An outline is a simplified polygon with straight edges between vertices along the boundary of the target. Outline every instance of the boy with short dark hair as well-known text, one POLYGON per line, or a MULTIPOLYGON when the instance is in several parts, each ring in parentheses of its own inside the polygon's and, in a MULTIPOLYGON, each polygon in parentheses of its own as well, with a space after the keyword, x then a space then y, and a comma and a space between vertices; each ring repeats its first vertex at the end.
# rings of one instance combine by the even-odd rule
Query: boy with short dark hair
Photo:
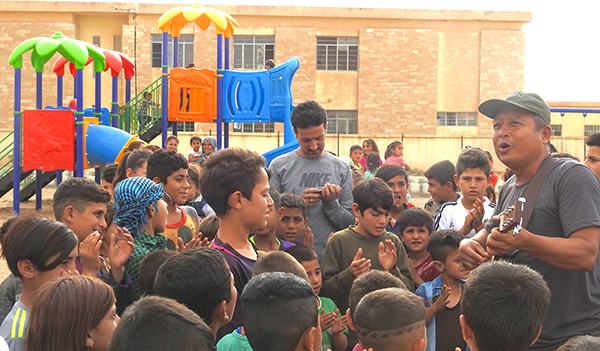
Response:
POLYGON ((19 218, 10 228, 3 238, 2 243, 2 254, 10 270, 15 277, 19 278, 22 284, 22 293, 0 326, 0 334, 7 342, 11 350, 20 351, 25 349, 26 328, 31 308, 35 300, 35 292, 49 281, 60 276, 77 274, 75 262, 78 252, 78 239, 74 233, 62 223, 37 216, 19 218))
POLYGON ((371 292, 363 297, 356 308, 354 323, 361 344, 364 349, 368 348, 374 351, 389 351, 398 350, 425 351, 426 347, 425 330, 425 309, 419 298, 414 294, 404 289, 394 288, 387 288, 371 292))
POLYGON ((307 204, 301 196, 290 192, 281 194, 281 203, 279 211, 280 218, 278 222, 277 231, 277 236, 282 240, 289 242, 296 243, 300 238, 304 230, 308 232, 311 228, 306 227, 308 221, 307 214, 307 204))
POLYGON ((213 213, 202 220, 199 227, 199 230, 202 235, 203 239, 207 239, 208 241, 212 241, 216 235, 218 231, 219 227, 219 220, 217 216, 213 213))
MULTIPOLYGON (((204 165, 200 180, 200 184, 204 198, 214 211, 219 219, 220 228, 216 236, 211 243, 212 247, 221 251, 233 274, 235 286, 238 291, 242 291, 252 276, 252 269, 258 256, 256 251, 248 239, 251 230, 266 227, 269 216, 269 209, 274 205, 269 193, 269 183, 267 173, 265 169, 265 159, 255 152, 238 148, 230 148, 221 151, 208 158, 204 165)), ((233 320, 219 331, 219 336, 227 334, 239 327, 243 324, 240 304, 237 302, 233 320)))
POLYGON ((160 297, 153 296, 142 298, 127 309, 122 317, 120 322, 114 332, 110 346, 108 351, 162 351, 167 350, 190 351, 215 351, 216 347, 213 335, 204 321, 195 313, 183 305, 173 300, 160 297))
POLYGON ((187 250, 170 258, 159 268, 154 285, 155 292, 159 296, 173 299, 185 305, 200 316, 209 326, 215 338, 219 328, 229 322, 233 316, 235 306, 237 299, 237 291, 233 284, 233 276, 223 257, 218 250, 206 247, 202 247, 187 250))
POLYGON ((106 205, 110 200, 110 195, 106 190, 102 189, 93 181, 82 178, 69 178, 61 183, 53 195, 53 210, 56 220, 61 222, 68 226, 78 237, 80 242, 84 241, 86 237, 95 232, 101 232, 106 229, 105 215, 107 210, 106 205))
POLYGON ((597 177, 600 178, 600 133, 596 133, 589 136, 586 140, 586 146, 585 159, 584 164, 594 171, 597 177))
MULTIPOLYGON (((345 350, 348 345, 348 339, 347 318, 345 314, 342 316, 339 310, 332 300, 328 298, 319 296, 321 304, 320 317, 320 324, 323 331, 321 349, 326 350, 345 350)), ((317 295, 320 293, 322 282, 321 270, 316 252, 310 248, 300 245, 296 245, 285 250, 296 259, 303 267, 308 277, 308 280, 317 295)))
POLYGON ((384 230, 389 221, 389 214, 394 204, 394 194, 387 184, 381 179, 373 178, 358 185, 352 192, 354 198, 353 211, 358 220, 357 225, 335 233, 330 239, 325 250, 321 264, 324 279, 322 291, 324 296, 331 298, 342 311, 348 309, 348 298, 353 281, 362 274, 372 270, 380 270, 387 271, 400 278, 410 290, 414 291, 414 284, 410 266, 404 247, 397 236, 384 230))
POLYGON ((291 273, 308 281, 308 276, 303 267, 295 258, 285 251, 273 251, 262 254, 258 259, 253 269, 253 276, 255 277, 263 273, 270 272, 280 272, 291 273))
MULTIPOLYGON (((259 257, 253 268, 253 277, 269 272, 279 272, 290 273, 308 281, 308 276, 304 269, 296 259, 286 252, 282 251, 272 251, 263 254, 259 257)), ((231 333, 224 336, 219 341, 217 346, 220 351, 253 351, 247 339, 244 327, 239 327, 231 333)))
POLYGON ((348 299, 348 304, 349 306, 346 312, 347 321, 350 328, 349 335, 349 339, 352 339, 352 344, 355 344, 354 351, 362 351, 362 347, 358 342, 358 337, 356 334, 353 322, 354 315, 357 306, 361 299, 369 293, 380 289, 391 288, 395 288, 406 289, 405 284, 398 278, 387 272, 381 271, 370 271, 361 275, 353 282, 348 299))
POLYGON ((244 326, 249 343, 254 350, 269 351, 314 350, 320 349, 321 341, 321 329, 319 325, 318 309, 317 300, 313 290, 307 281, 290 273, 270 272, 261 274, 254 278, 248 283, 241 296, 244 319, 244 326))
POLYGON ((470 148, 461 150, 457 163, 456 169, 455 182, 461 189, 461 195, 459 199, 445 203, 440 209, 434 223, 434 230, 450 229, 455 230, 468 237, 472 237, 478 232, 483 229, 488 220, 491 218, 495 209, 495 204, 489 201, 485 196, 485 190, 489 184, 490 168, 489 160, 485 154, 481 149, 470 148))
POLYGON ((408 175, 403 167, 397 164, 388 164, 379 168, 374 176, 381 179, 393 190, 393 206, 390 212, 389 219, 386 230, 399 236, 400 227, 398 221, 402 213, 406 210, 415 206, 407 204, 407 196, 409 188, 409 179, 408 175))
POLYGON ((424 174, 427 179, 428 185, 427 192, 431 195, 422 206, 426 210, 434 217, 436 216, 441 206, 445 203, 459 198, 457 191, 457 186, 454 180, 454 177, 456 173, 456 167, 448 160, 444 160, 432 165, 424 174))
POLYGON ((197 212, 194 208, 187 206, 181 206, 186 202, 189 185, 188 180, 188 162, 183 156, 173 151, 158 150, 151 155, 148 159, 147 172, 146 177, 158 184, 162 184, 164 191, 164 195, 163 199, 168 206, 167 228, 162 234, 168 238, 168 249, 175 250, 179 245, 179 237, 186 244, 198 235, 198 225, 200 221, 197 212))
POLYGON ((139 267, 140 277, 140 282, 146 296, 155 295, 154 284, 158 270, 159 270, 160 266, 173 256, 179 253, 178 251, 170 250, 159 250, 150 253, 142 260, 139 267))
POLYGON ((433 230, 433 219, 429 213, 423 209, 415 208, 406 210, 399 219, 401 236, 400 237, 406 248, 411 266, 413 269, 413 276, 415 280, 415 285, 419 286, 424 282, 432 281, 441 274, 434 266, 432 258, 428 248, 429 241, 433 230))
POLYGON ((514 264, 503 261, 499 261, 484 264, 474 270, 464 287, 462 299, 462 314, 460 318, 460 322, 464 339, 472 350, 525 351, 535 342, 540 335, 545 316, 550 304, 551 294, 547 284, 541 274, 526 266, 514 264))
POLYGON ((165 150, 168 151, 173 151, 177 153, 178 149, 179 140, 176 136, 172 135, 171 135, 167 137, 165 146, 165 150))
POLYGON ((350 149, 350 160, 349 165, 350 163, 351 170, 362 171, 362 166, 360 163, 363 157, 363 151, 361 146, 357 145, 352 145, 350 149))
MULTIPOLYGON (((110 194, 93 181, 82 178, 69 178, 61 183, 56 190, 53 197, 53 209, 56 220, 60 221, 72 230, 77 236, 80 242, 79 257, 76 262, 77 269, 80 274, 92 277, 98 277, 100 264, 100 253, 98 246, 102 239, 102 234, 107 228, 106 218, 107 210, 107 204, 110 200, 110 194)), ((125 283, 122 287, 126 287, 128 283, 123 280, 125 273, 125 267, 115 265, 111 269, 111 276, 117 277, 116 284, 125 283)), ((110 277, 106 275, 102 278, 116 287, 109 281, 110 277)))
POLYGON ((294 243, 278 239, 276 234, 279 221, 283 215, 283 211, 280 209, 281 205, 281 198, 279 192, 271 187, 269 194, 273 200, 274 206, 269 208, 269 218, 267 221, 267 225, 265 228, 252 230, 253 236, 249 238, 260 254, 272 251, 283 250, 286 248, 294 245, 294 243))
POLYGON ((424 303, 427 308, 426 314, 427 332, 427 351, 444 350, 454 350, 457 346, 464 350, 466 345, 462 337, 459 320, 461 295, 464 282, 469 276, 469 271, 461 264, 459 248, 460 243, 464 236, 453 230, 444 230, 433 233, 429 243, 429 249, 436 268, 442 274, 431 282, 425 282, 417 289, 416 294, 424 299, 424 303))
MULTIPOLYGON (((79 258, 75 263, 79 273, 92 277, 98 277, 100 263, 99 250, 95 248, 102 238, 101 233, 108 229, 105 216, 107 212, 107 204, 110 200, 110 194, 93 181, 82 178, 69 178, 61 183, 54 193, 53 200, 53 210, 56 220, 61 222, 74 232, 82 245, 79 250, 79 258)), ((10 275, 2 286, 0 293, 3 297, 2 299, 8 309, 16 302, 16 294, 21 293, 21 282, 10 275)), ((116 273, 117 277, 124 273, 124 268, 115 266, 111 267, 111 273, 116 273)), ((109 283, 114 287, 113 282, 107 281, 109 283)), ((112 279, 107 274, 106 279, 112 279)), ((122 282, 118 280, 117 285, 122 282)))

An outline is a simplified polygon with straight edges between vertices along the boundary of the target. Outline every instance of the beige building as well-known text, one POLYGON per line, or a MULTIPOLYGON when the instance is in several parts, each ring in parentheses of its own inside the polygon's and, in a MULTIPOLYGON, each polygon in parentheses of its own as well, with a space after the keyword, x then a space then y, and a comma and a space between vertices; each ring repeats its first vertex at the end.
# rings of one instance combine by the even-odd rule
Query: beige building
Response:
MULTIPOLYGON (((328 148, 345 156, 349 147, 367 137, 375 138, 382 150, 391 141, 402 138, 406 143, 405 155, 414 168, 424 169, 434 162, 444 159, 454 160, 462 145, 475 145, 490 149, 491 120, 477 113, 477 106, 485 99, 503 97, 512 91, 524 88, 524 66, 525 36, 521 27, 531 20, 531 12, 504 12, 296 7, 272 6, 210 6, 231 14, 240 24, 232 39, 232 69, 263 69, 265 59, 273 58, 279 64, 294 56, 302 61, 292 86, 294 101, 298 103, 307 99, 315 99, 329 111, 329 129, 328 148)), ((0 81, 0 131, 12 131, 13 69, 6 63, 12 49, 22 41, 37 36, 51 36, 56 32, 110 49, 121 51, 134 60, 137 66, 132 95, 141 91, 160 76, 160 31, 155 25, 161 14, 179 5, 165 4, 5 1, 0 12, 0 81)), ((181 33, 179 67, 193 61, 200 68, 216 68, 216 37, 213 25, 206 32, 189 23, 181 33)), ((264 152, 283 144, 282 126, 269 124, 235 124, 231 126, 231 145, 238 145, 264 152)), ((35 107, 35 78, 29 61, 26 57, 23 72, 23 109, 35 107)), ((215 124, 182 125, 180 151, 187 152, 189 137, 194 134, 202 136, 215 132, 215 124)), ((56 105, 56 82, 51 69, 52 59, 44 72, 44 105, 56 105)), ((88 66, 84 76, 84 107, 94 104, 93 73, 88 66)), ((103 77, 103 106, 110 106, 111 87, 110 76, 107 72, 103 77)), ((65 105, 72 96, 72 80, 65 78, 65 105)), ((124 102, 124 84, 121 79, 120 103, 124 102)))

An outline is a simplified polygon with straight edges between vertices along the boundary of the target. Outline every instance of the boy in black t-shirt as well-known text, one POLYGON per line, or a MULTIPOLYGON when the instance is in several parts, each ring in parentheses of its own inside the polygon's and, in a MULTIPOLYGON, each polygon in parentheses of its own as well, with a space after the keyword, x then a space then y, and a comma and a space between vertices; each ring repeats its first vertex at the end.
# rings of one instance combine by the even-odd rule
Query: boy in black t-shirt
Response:
MULTIPOLYGON (((269 193, 269 183, 267 173, 265 169, 265 159, 257 153, 252 151, 238 148, 231 148, 219 151, 209 158, 204 165, 200 180, 200 187, 205 200, 213 209, 219 219, 220 227, 215 238, 211 241, 211 246, 221 251, 234 276, 234 284, 238 292, 243 291, 244 287, 252 277, 252 269, 258 257, 257 252, 248 239, 251 230, 266 228, 270 210, 274 205, 269 193)), ((243 321, 241 307, 238 299, 233 319, 219 330, 218 339, 241 326, 243 321)))
POLYGON ((461 313, 460 306, 462 287, 470 272, 461 263, 460 258, 459 245, 464 236, 453 230, 436 231, 431 237, 428 247, 434 261, 434 266, 442 274, 432 281, 423 283, 415 293, 423 299, 426 307, 427 339, 427 350, 453 350, 459 346, 464 351, 466 344, 462 337, 459 319, 461 313))

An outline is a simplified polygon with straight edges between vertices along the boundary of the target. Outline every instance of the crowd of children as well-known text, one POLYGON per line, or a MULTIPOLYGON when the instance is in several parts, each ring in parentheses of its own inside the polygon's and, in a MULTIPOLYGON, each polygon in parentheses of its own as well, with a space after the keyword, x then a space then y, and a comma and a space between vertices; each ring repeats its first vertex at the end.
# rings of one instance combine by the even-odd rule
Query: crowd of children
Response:
MULTIPOLYGON (((264 158, 255 152, 238 148, 216 151, 215 138, 191 137, 188 155, 178 154, 178 138, 168 137, 166 150, 136 145, 118 164, 105 167, 101 186, 83 178, 71 178, 61 183, 54 195, 53 208, 56 221, 37 216, 24 216, 8 220, 0 229, 1 250, 12 274, 0 285, 0 335, 11 350, 262 350, 414 350, 526 350, 538 338, 550 300, 550 290, 540 274, 524 266, 503 262, 489 262, 471 272, 461 264, 459 249, 461 241, 482 229, 494 211, 495 192, 488 193, 493 177, 490 154, 478 148, 464 148, 455 165, 447 160, 436 163, 425 172, 431 197, 422 208, 415 208, 407 199, 410 167, 404 158, 402 141, 391 142, 382 158, 373 138, 351 147, 349 164, 354 179, 352 212, 356 223, 330 235, 321 259, 314 249, 314 237, 308 224, 307 202, 298 194, 271 189, 264 158)), ((598 349, 597 337, 577 337, 563 346, 562 350, 598 349)))

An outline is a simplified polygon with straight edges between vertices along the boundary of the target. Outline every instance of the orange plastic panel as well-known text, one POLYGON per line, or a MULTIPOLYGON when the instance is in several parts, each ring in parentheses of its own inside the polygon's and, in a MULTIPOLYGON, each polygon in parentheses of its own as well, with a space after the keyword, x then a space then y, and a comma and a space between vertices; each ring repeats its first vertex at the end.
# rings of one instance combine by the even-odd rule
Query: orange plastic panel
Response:
POLYGON ((169 121, 202 122, 212 122, 216 115, 216 71, 208 69, 200 69, 192 68, 188 69, 180 68, 175 68, 170 71, 169 98, 169 113, 168 117, 169 121))
POLYGON ((23 170, 41 170, 46 171, 61 170, 68 170, 73 171, 74 165, 74 145, 75 131, 74 114, 72 110, 64 110, 57 109, 53 110, 25 110, 23 114, 23 170))

